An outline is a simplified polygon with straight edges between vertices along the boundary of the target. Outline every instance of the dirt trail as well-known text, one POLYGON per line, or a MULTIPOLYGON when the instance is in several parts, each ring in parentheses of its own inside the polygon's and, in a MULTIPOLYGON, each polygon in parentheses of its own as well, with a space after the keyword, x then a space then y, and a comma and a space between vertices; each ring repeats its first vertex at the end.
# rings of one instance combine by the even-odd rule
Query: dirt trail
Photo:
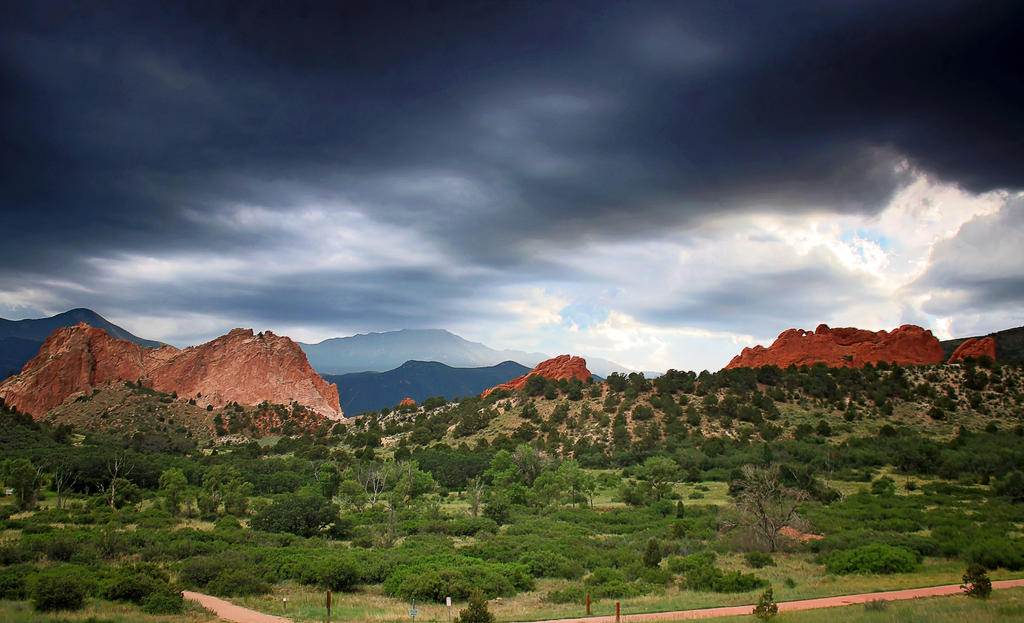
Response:
MULTIPOLYGON (((778 603, 780 612, 833 607, 869 602, 875 600, 895 601, 926 597, 950 595, 961 593, 960 585, 946 585, 941 586, 811 599, 778 603)), ((622 623, 630 623, 644 621, 671 621, 701 619, 752 614, 754 605, 744 605, 693 610, 637 614, 622 614, 621 619, 622 623)), ((616 619, 615 615, 578 618, 529 622, 531 623, 614 623, 616 619)), ((1024 579, 992 581, 993 589, 1024 587, 1024 579)))
POLYGON ((191 591, 183 591, 183 598, 198 602, 200 605, 216 614, 219 618, 236 623, 293 623, 290 619, 266 614, 238 606, 222 599, 191 591))

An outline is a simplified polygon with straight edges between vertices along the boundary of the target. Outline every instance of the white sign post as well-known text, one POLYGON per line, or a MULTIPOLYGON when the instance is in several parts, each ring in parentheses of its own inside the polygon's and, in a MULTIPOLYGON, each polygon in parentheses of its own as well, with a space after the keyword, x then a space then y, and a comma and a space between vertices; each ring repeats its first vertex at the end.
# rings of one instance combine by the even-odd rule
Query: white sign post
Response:
POLYGON ((448 609, 448 621, 451 621, 451 610, 452 600, 450 596, 449 596, 447 597, 446 598, 446 605, 448 609))

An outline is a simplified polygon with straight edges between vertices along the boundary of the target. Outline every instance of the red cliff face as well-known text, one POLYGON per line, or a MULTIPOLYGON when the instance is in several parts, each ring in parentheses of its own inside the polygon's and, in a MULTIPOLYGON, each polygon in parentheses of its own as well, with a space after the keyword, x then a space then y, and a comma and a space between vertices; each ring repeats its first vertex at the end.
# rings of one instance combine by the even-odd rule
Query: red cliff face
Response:
POLYGON ((549 359, 540 363, 532 370, 526 374, 510 381, 488 389, 480 395, 484 397, 499 389, 520 390, 525 387, 527 379, 533 375, 539 375, 552 380, 576 378, 584 381, 592 375, 587 368, 585 359, 581 357, 573 357, 567 354, 549 359))
POLYGON ((996 341, 991 337, 986 337, 981 339, 974 338, 970 338, 965 341, 957 348, 949 359, 949 363, 962 361, 970 357, 974 358, 987 357, 995 361, 996 357, 996 341))
POLYGON ((311 368, 302 350, 290 339, 267 332, 256 335, 251 330, 237 329, 206 344, 181 350, 168 346, 154 349, 115 339, 102 330, 82 324, 58 329, 47 338, 36 357, 28 363, 20 374, 0 384, 0 395, 9 405, 34 416, 44 414, 70 397, 84 394, 105 383, 138 380, 160 392, 176 392, 181 398, 194 398, 199 406, 222 406, 230 402, 253 405, 264 401, 285 404, 295 401, 322 415, 335 419, 343 418, 336 386, 328 383, 311 368))
POLYGON ((813 332, 796 329, 789 329, 781 334, 768 349, 761 346, 746 348, 727 365, 727 369, 742 367, 758 367, 773 365, 783 368, 793 365, 811 365, 822 362, 830 367, 861 367, 868 363, 893 362, 903 365, 918 365, 940 363, 944 359, 940 342, 929 331, 915 325, 904 325, 891 332, 881 331, 875 332, 853 328, 841 328, 831 329, 823 323, 813 332))
POLYGON ((405 397, 403 400, 398 403, 397 407, 415 407, 416 403, 413 399, 409 397, 405 397))

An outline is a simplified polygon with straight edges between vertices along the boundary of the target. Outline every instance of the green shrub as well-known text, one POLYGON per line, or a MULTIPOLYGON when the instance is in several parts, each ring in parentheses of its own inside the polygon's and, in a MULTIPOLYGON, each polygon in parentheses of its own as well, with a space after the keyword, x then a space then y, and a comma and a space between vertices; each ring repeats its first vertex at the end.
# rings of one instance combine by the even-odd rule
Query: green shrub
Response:
POLYGON ((728 571, 721 574, 712 585, 712 589, 716 592, 745 592, 768 586, 767 581, 753 574, 749 573, 744 574, 738 571, 728 571))
POLYGON ((15 600, 22 600, 28 597, 29 592, 28 587, 31 580, 37 571, 33 565, 27 564, 19 564, 0 568, 0 599, 15 600))
POLYGON ((747 563, 751 568, 758 569, 768 566, 777 566, 772 556, 769 554, 757 551, 751 551, 744 556, 747 563))
POLYGON ((842 575, 847 574, 883 574, 913 572, 917 565, 917 558, 915 554, 907 549, 877 543, 863 546, 852 549, 834 552, 825 558, 826 570, 830 573, 842 575))
POLYGON ((119 572, 105 587, 103 591, 103 598, 114 601, 126 601, 139 604, 157 588, 157 584, 150 578, 142 574, 129 572, 119 572))
POLYGON ((587 591, 582 585, 571 585, 563 589, 552 591, 547 594, 546 600, 552 603, 562 604, 567 603, 572 603, 581 604, 585 602, 587 591))
POLYGON ((684 574, 695 568, 713 565, 717 557, 713 551, 707 550, 682 557, 673 557, 668 559, 668 569, 674 573, 684 574))
POLYGON ((594 572, 584 580, 584 584, 588 586, 596 586, 616 582, 626 582, 625 575, 619 570, 606 567, 602 567, 594 570, 594 572))
POLYGON ((270 592, 270 586, 255 577, 251 568, 235 568, 225 570, 218 574, 206 587, 208 591, 218 596, 227 597, 261 594, 270 592))
POLYGON ((144 598, 141 604, 143 611, 152 614, 179 614, 183 611, 184 603, 182 593, 165 586, 159 588, 144 598))
POLYGON ((31 598, 34 610, 46 612, 61 610, 68 610, 73 611, 81 609, 84 604, 86 593, 85 583, 79 576, 66 572, 44 574, 37 576, 31 591, 31 598))
POLYGON ((1024 548, 1019 542, 993 537, 979 539, 966 546, 963 551, 963 556, 968 562, 978 564, 989 569, 1003 568, 1011 570, 1017 570, 1024 569, 1024 548))
POLYGON ((351 591, 360 580, 360 569, 358 563, 349 558, 339 557, 328 561, 321 566, 319 576, 320 584, 329 590, 338 591, 351 591))
POLYGON ((447 561, 440 558, 435 562, 395 567, 384 581, 384 593, 395 597, 440 603, 448 596, 457 599, 466 599, 473 588, 478 588, 489 598, 514 595, 518 591, 533 590, 533 578, 524 565, 477 563, 456 560, 449 557, 447 561))
POLYGON ((583 576, 584 568, 579 562, 569 559, 562 555, 546 550, 528 552, 519 558, 519 562, 525 566, 533 577, 577 579, 583 576))

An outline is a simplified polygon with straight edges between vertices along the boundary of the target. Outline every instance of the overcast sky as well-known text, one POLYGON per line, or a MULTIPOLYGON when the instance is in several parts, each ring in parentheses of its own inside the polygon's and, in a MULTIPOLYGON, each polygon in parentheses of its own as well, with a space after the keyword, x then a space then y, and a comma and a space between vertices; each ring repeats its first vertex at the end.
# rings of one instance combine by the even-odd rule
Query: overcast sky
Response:
POLYGON ((827 324, 883 330, 914 322, 947 339, 1024 325, 1024 4, 1017 2, 603 2, 342 2, 159 3, 4 2, 0 17, 2 147, 0 316, 19 320, 86 306, 140 336, 182 345, 202 342, 238 326, 273 330, 303 341, 404 328, 444 328, 493 347, 601 356, 635 369, 718 369, 744 346, 771 342, 783 329, 827 324))

